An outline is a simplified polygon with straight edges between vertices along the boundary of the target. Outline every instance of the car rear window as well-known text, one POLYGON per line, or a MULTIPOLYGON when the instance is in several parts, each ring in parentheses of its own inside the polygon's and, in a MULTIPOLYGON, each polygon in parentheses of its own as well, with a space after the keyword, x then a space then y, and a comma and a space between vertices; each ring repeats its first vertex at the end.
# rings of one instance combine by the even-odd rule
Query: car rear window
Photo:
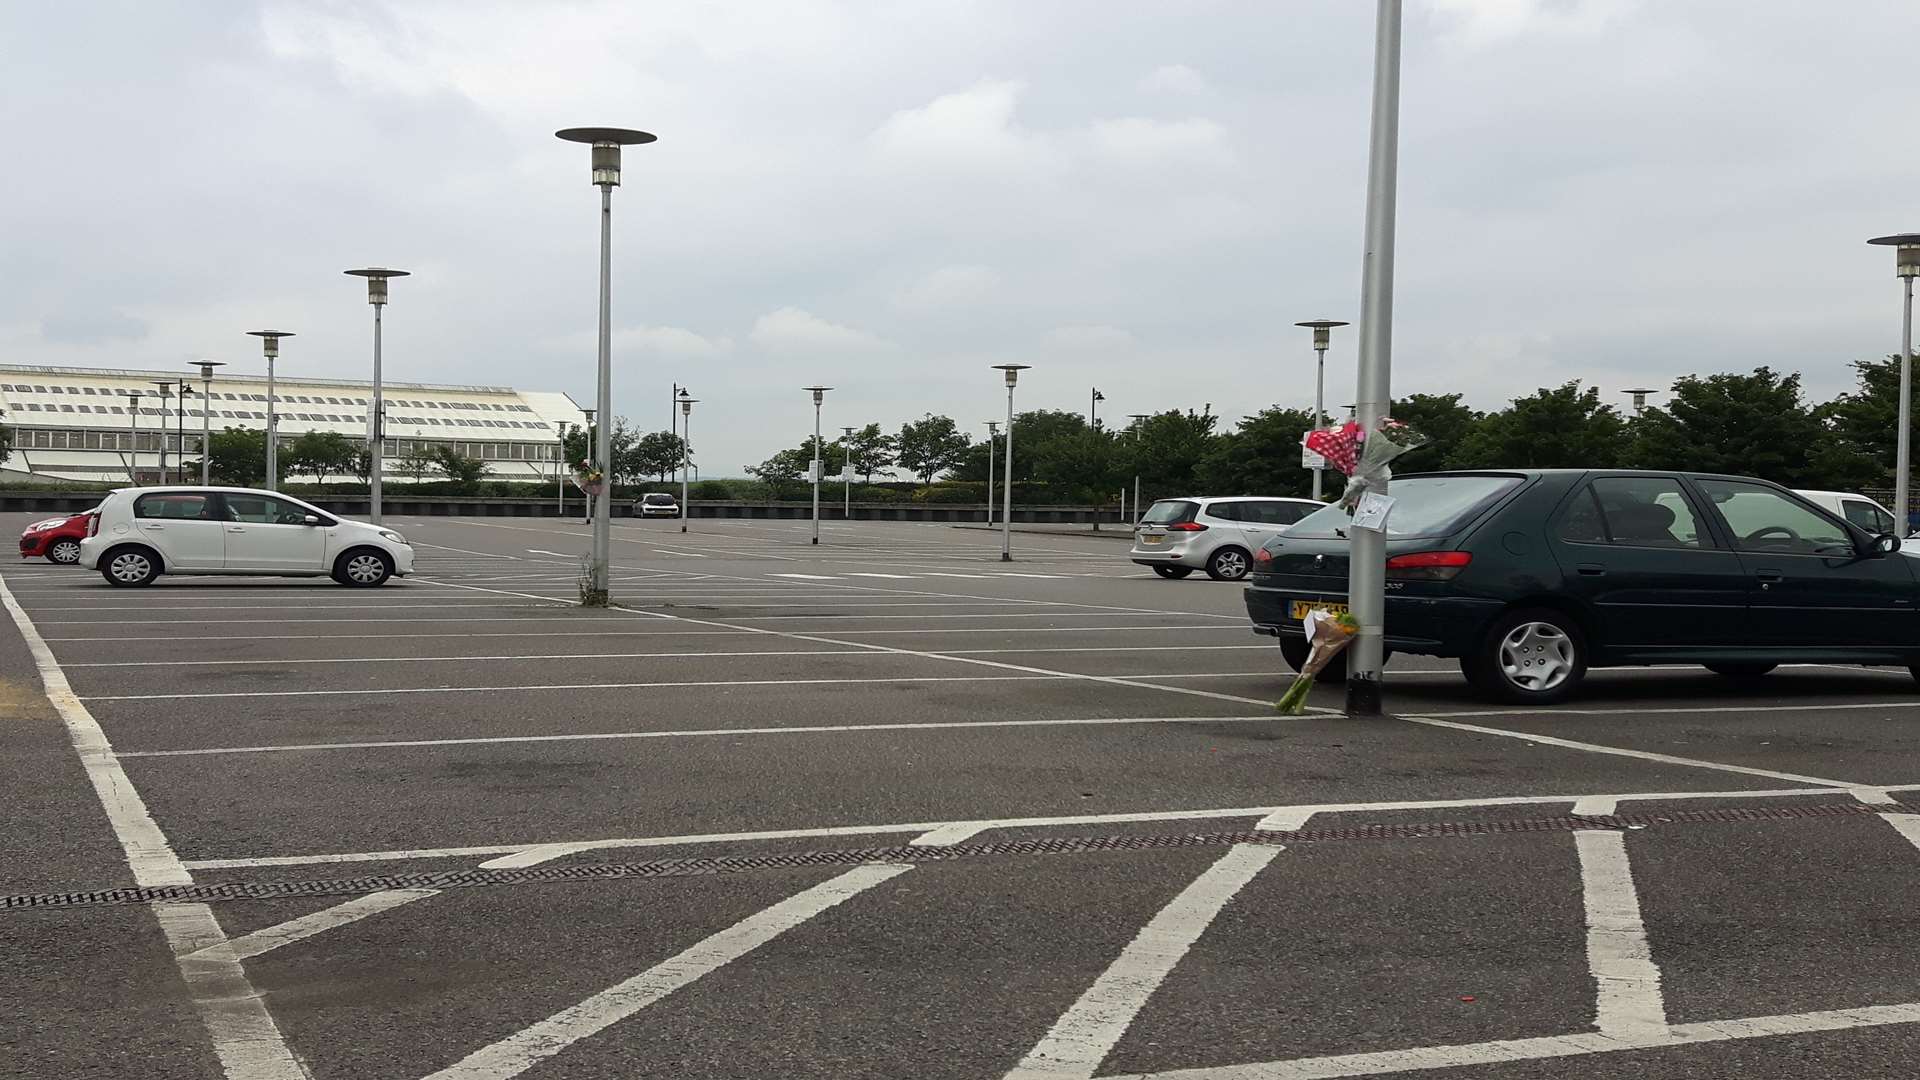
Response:
POLYGON ((1191 521, 1199 509, 1199 504, 1191 501, 1181 500, 1161 500, 1151 505, 1141 520, 1142 524, 1155 525, 1164 525, 1191 521))
POLYGON ((645 503, 658 505, 674 503, 674 499, 671 495, 663 494, 648 494, 643 497, 645 503))
MULTIPOLYGON (((1395 501, 1387 521, 1386 534, 1391 537, 1430 537, 1447 535, 1492 501, 1517 487, 1523 480, 1517 476, 1481 475, 1416 476, 1392 482, 1389 493, 1395 501)), ((1287 530, 1287 537, 1346 537, 1352 517, 1335 503, 1313 512, 1287 530)))

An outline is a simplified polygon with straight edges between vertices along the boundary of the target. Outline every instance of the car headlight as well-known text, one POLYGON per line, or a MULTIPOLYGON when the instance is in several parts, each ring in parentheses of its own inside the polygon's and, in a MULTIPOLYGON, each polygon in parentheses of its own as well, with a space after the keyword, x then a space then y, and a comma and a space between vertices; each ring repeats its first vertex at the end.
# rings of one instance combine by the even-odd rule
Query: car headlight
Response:
POLYGON ((37 523, 30 526, 28 531, 35 532, 46 531, 54 529, 58 527, 64 523, 64 519, 50 520, 37 523))
POLYGON ((402 534, 389 530, 380 530, 379 535, 385 540, 405 546, 411 546, 402 534))

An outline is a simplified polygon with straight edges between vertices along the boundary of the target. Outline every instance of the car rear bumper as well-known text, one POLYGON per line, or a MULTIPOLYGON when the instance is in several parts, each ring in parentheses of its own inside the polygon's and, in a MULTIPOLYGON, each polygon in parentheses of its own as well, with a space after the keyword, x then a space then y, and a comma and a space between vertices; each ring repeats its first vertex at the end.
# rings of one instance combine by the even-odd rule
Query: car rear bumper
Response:
MULTIPOLYGON (((1451 657, 1463 656, 1480 642, 1489 623, 1505 606, 1499 601, 1457 596, 1400 596, 1389 594, 1386 598, 1386 647, 1395 652, 1451 657)), ((1245 591, 1245 601, 1254 632, 1270 636, 1304 636, 1304 627, 1291 611, 1296 601, 1343 604, 1348 600, 1346 593, 1296 588, 1275 588, 1250 585, 1245 591)))

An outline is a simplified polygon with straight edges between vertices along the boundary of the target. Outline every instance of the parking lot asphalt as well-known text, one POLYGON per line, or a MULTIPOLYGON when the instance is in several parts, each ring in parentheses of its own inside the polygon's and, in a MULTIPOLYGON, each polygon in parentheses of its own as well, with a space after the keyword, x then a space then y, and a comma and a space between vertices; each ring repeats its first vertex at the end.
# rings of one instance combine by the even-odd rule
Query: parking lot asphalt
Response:
POLYGON ((1442 1078, 1905 1076, 1920 1044, 1920 917, 1920 694, 1905 670, 1795 667, 1746 685, 1693 669, 1599 671, 1567 706, 1535 713, 1478 701, 1450 663, 1396 657, 1387 679, 1392 720, 1347 721, 1334 685, 1300 718, 1272 710, 1292 678, 1269 640, 1249 634, 1236 584, 1156 579, 1104 538, 1016 534, 1008 564, 993 533, 905 523, 827 524, 816 548, 803 521, 616 522, 612 610, 573 605, 589 529, 570 520, 401 518, 419 573, 371 591, 320 580, 165 578, 148 590, 113 590, 94 574, 35 561, 0 570, 10 627, 0 633, 0 894, 6 989, 0 996, 0 1075, 283 1078, 943 1077, 1270 1080, 1383 1075, 1442 1078))

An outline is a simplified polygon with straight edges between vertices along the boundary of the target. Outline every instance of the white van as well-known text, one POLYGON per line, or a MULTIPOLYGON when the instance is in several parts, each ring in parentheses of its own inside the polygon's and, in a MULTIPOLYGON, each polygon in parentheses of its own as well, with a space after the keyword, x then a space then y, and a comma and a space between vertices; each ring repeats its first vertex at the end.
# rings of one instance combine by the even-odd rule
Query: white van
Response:
POLYGON ((1893 514, 1875 501, 1865 496, 1853 493, 1817 490, 1795 490, 1797 494, 1873 535, 1893 534, 1905 537, 1911 534, 1911 529, 1896 529, 1893 514))

